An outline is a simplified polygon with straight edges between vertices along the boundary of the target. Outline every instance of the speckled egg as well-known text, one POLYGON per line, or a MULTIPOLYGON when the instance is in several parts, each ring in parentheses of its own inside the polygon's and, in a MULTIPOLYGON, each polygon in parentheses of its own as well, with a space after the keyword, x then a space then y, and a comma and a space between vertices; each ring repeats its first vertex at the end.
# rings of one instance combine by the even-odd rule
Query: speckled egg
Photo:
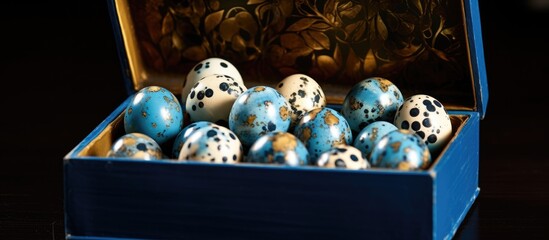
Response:
POLYGON ((134 94, 124 114, 124 127, 126 133, 140 132, 147 135, 154 139, 157 143, 161 145, 175 137, 180 132, 183 127, 184 122, 183 117, 183 110, 176 96, 168 90, 162 87, 156 86, 149 86, 143 88, 134 94))
POLYGON ((163 159, 163 154, 161 148, 155 140, 148 136, 144 134, 138 133, 128 133, 118 138, 113 144, 107 154, 108 157, 123 158, 130 158, 137 159, 148 160, 163 159))
POLYGON ((361 151, 367 156, 368 156, 381 137, 382 137, 389 132, 399 129, 390 122, 384 121, 376 121, 369 124, 360 131, 356 136, 352 145, 361 151))
POLYGON ((280 165, 297 166, 308 165, 309 161, 309 157, 308 152, 304 144, 296 137, 292 134, 287 132, 269 132, 257 139, 249 150, 246 158, 246 162, 257 163, 276 164, 280 165))
POLYGON ((240 139, 246 150, 259 138, 269 132, 281 131, 285 132, 288 131, 291 121, 291 107, 287 100, 277 91, 274 88, 266 86, 255 86, 247 90, 239 96, 232 106, 229 116, 229 127, 240 139))
POLYGON ((427 169, 431 163, 431 155, 427 146, 413 131, 401 129, 395 131, 391 131, 381 138, 372 151, 369 158, 372 167, 397 169, 402 170, 410 170, 427 169))
POLYGON ((192 87, 190 93, 187 97, 186 106, 186 110, 189 114, 192 122, 201 121, 207 121, 216 123, 224 126, 228 126, 228 117, 232 106, 237 97, 244 92, 247 88, 241 85, 228 75, 219 75, 215 74, 203 78, 192 87))
POLYGON ((324 92, 318 83, 310 77, 304 74, 294 74, 286 77, 276 85, 276 90, 280 92, 288 101, 292 109, 292 126, 295 126, 301 117, 308 111, 318 107, 322 107, 326 106, 326 100, 324 92))
POLYGON ((188 95, 191 91, 191 89, 196 83, 200 81, 205 77, 215 74, 231 76, 240 86, 245 86, 241 75, 237 68, 230 62, 221 58, 214 57, 203 60, 198 63, 187 73, 185 82, 182 89, 181 96, 182 103, 185 105, 188 95))
POLYGON ((438 100, 431 96, 423 94, 418 94, 407 98, 403 104, 399 108, 395 116, 394 125, 401 129, 413 130, 427 145, 432 154, 438 154, 449 141, 452 137, 452 126, 450 118, 443 105, 438 100))
POLYGON ((340 113, 333 109, 328 107, 323 107, 319 108, 316 108, 306 113, 301 119, 294 129, 294 133, 305 145, 309 153, 312 165, 316 165, 316 161, 320 155, 322 153, 339 144, 351 144, 352 140, 352 134, 351 129, 345 118, 340 113))
POLYGON ((184 142, 179 154, 178 160, 183 161, 189 160, 190 161, 194 161, 231 164, 237 163, 241 161, 243 156, 243 149, 241 143, 234 133, 225 127, 214 124, 203 127, 192 132, 184 142))
POLYGON ((370 168, 370 164, 364 154, 358 149, 354 147, 349 145, 344 145, 343 144, 333 147, 326 151, 322 153, 316 162, 317 166, 329 168, 341 168, 357 170, 370 168))
POLYGON ((211 126, 215 123, 213 123, 206 121, 199 121, 190 124, 183 128, 180 132, 176 137, 173 143, 172 152, 172 156, 173 158, 178 159, 180 151, 183 145, 187 139, 194 131, 207 126, 211 126))
POLYGON ((370 123, 379 120, 393 122, 395 114, 399 106, 403 103, 404 99, 402 94, 398 88, 390 81, 386 79, 378 77, 371 77, 363 80, 354 85, 347 94, 342 104, 341 113, 346 118, 354 133, 358 133, 359 132, 370 123))

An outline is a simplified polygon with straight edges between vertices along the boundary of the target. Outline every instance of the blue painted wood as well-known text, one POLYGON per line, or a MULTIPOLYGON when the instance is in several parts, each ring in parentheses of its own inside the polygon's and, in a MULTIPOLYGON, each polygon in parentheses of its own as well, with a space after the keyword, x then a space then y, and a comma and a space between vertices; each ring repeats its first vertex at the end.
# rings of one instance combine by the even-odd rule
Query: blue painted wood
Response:
POLYGON ((478 183, 479 165, 478 161, 479 157, 479 112, 470 112, 448 111, 453 115, 461 115, 468 116, 466 123, 462 125, 458 135, 455 136, 439 160, 433 167, 431 173, 434 179, 434 190, 433 195, 435 200, 434 211, 434 234, 433 239, 450 239, 454 235, 479 193, 478 183))
POLYGON ((121 161, 109 161, 102 158, 67 159, 65 163, 65 176, 67 180, 66 225, 68 234, 72 236, 91 236, 128 238, 243 239, 344 239, 378 237, 395 239, 429 239, 432 233, 432 178, 425 172, 404 173, 392 171, 364 171, 334 170, 309 167, 292 168, 250 165, 240 166, 187 163, 121 161))
POLYGON ((465 0, 464 2, 465 10, 468 39, 471 57, 471 63, 474 83, 476 103, 476 111, 480 113, 480 119, 484 118, 488 102, 488 82, 485 64, 483 43, 480 13, 478 5, 478 0, 465 0))
POLYGON ((70 235, 65 238, 68 240, 141 240, 144 238, 125 238, 107 237, 88 236, 74 236, 70 235))

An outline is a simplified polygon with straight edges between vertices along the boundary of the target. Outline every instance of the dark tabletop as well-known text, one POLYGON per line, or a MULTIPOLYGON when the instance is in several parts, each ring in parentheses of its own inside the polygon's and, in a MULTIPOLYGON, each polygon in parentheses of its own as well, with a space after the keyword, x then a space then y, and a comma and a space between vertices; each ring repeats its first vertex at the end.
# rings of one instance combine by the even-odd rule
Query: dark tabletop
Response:
MULTIPOLYGON (((102 1, 72 1, 65 3, 44 1, 34 3, 20 2, 2 8, 1 18, 0 78, 2 94, 0 136, 0 239, 64 239, 62 158, 127 97, 124 86, 106 3, 102 1)), ((549 160, 545 138, 549 133, 544 116, 548 107, 546 90, 542 85, 549 80, 549 8, 539 9, 528 3, 547 1, 493 1, 481 0, 480 6, 489 88, 489 100, 487 113, 480 126, 480 194, 455 236, 456 239, 538 239, 549 237, 549 160)))

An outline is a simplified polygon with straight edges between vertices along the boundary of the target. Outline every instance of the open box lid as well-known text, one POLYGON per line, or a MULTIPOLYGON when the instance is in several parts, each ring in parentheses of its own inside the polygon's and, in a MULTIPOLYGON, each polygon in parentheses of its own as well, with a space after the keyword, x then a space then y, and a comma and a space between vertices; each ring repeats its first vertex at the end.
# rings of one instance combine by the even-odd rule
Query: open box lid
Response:
POLYGON ((157 85, 165 87, 179 95, 185 83, 186 74, 200 61, 209 57, 221 57, 233 63, 239 70, 247 87, 261 84, 273 86, 286 76, 295 73, 307 74, 317 81, 323 89, 329 103, 336 104, 341 103, 353 84, 368 77, 385 77, 394 83, 401 91, 405 97, 419 93, 431 95, 443 103, 447 110, 463 110, 478 111, 483 119, 486 109, 488 93, 479 10, 477 0, 424 1, 420 0, 378 1, 318 0, 314 1, 266 0, 241 0, 229 1, 213 0, 179 1, 147 0, 109 0, 112 21, 127 89, 130 94, 146 86, 157 85))

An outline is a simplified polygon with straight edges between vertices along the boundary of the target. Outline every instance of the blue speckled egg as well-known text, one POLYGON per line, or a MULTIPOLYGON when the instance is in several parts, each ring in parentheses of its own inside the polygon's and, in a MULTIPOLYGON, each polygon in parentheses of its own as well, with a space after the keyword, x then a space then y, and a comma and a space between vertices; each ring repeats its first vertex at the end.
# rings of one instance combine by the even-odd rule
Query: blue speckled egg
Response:
POLYGON ((364 169, 370 168, 370 165, 365 155, 358 149, 354 147, 349 145, 344 145, 343 144, 333 147, 327 151, 323 152, 318 159, 316 164, 321 167, 332 168, 342 168, 355 170, 364 169))
POLYGON ((379 140, 386 134, 393 130, 397 130, 398 128, 390 122, 384 121, 376 121, 369 124, 360 131, 356 136, 352 145, 361 151, 368 157, 370 153, 379 140))
POLYGON ((266 86, 256 86, 248 89, 238 97, 232 106, 229 116, 229 127, 240 139, 245 148, 249 147, 260 137, 269 132, 282 131, 288 131, 291 121, 291 107, 287 100, 277 91, 274 88, 266 86))
POLYGON ((232 164, 240 162, 243 157, 243 149, 240 141, 236 135, 229 129, 219 125, 213 124, 194 130, 188 137, 183 144, 179 154, 178 160, 183 161, 194 161, 216 163, 232 164))
POLYGON ((377 77, 371 77, 363 80, 354 85, 345 97, 341 110, 342 115, 346 118, 353 132, 357 133, 370 123, 381 120, 386 121, 393 122, 395 114, 398 108, 404 101, 403 96, 399 89, 390 81, 386 79, 377 77))
POLYGON ((257 139, 251 147, 247 155, 246 162, 257 163, 277 164, 281 165, 296 166, 308 165, 309 161, 309 157, 308 152, 304 144, 296 137, 292 134, 287 132, 269 132, 257 139))
POLYGON ((154 139, 157 143, 161 145, 175 137, 180 132, 183 127, 183 110, 176 96, 168 90, 162 87, 156 86, 148 86, 143 88, 133 95, 132 100, 126 108, 124 115, 124 127, 126 133, 140 132, 147 135, 154 139))
POLYGON ((173 143, 172 152, 172 156, 173 158, 178 159, 180 151, 184 143, 190 135, 192 133, 196 130, 197 130, 204 127, 213 125, 213 123, 206 121, 199 121, 190 124, 182 129, 178 135, 176 137, 173 143))
POLYGON ((431 155, 427 146, 418 135, 412 131, 401 129, 387 133, 384 137, 383 136, 375 146, 370 155, 370 162, 373 167, 384 168, 389 168, 403 170, 408 170, 427 169, 431 163, 431 155))
POLYGON ((146 160, 163 159, 163 154, 161 148, 156 141, 150 137, 144 134, 138 133, 128 133, 118 138, 113 144, 107 154, 108 157, 123 158, 130 158, 146 160))
POLYGON ((295 128, 294 133, 306 146, 310 156, 311 163, 315 165, 318 158, 322 153, 339 144, 350 144, 352 141, 352 134, 351 129, 345 118, 340 113, 333 109, 328 107, 322 107, 320 108, 316 108, 306 113, 301 119, 295 128))

